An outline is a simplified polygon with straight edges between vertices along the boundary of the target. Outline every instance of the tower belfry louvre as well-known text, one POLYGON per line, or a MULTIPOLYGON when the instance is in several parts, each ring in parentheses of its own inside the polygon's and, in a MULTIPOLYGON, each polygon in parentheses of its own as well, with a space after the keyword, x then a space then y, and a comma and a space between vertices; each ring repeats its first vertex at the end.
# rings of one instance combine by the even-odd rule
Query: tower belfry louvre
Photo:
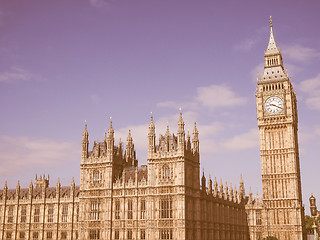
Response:
POLYGON ((281 240, 300 240, 304 239, 304 208, 302 204, 301 181, 297 130, 298 132, 297 103, 296 96, 289 78, 283 67, 282 55, 274 39, 272 18, 270 16, 270 37, 268 46, 264 53, 264 74, 258 79, 256 96, 257 110, 257 116, 260 139, 261 170, 262 180, 262 200, 264 208, 261 213, 262 226, 261 227, 262 237, 270 236, 274 236, 281 240))

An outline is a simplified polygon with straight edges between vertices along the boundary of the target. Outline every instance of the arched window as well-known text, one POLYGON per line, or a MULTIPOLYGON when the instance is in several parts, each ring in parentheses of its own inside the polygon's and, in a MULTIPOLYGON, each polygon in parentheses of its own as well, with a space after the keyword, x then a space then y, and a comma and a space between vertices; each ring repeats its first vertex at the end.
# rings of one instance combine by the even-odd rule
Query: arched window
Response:
POLYGON ((170 179, 171 177, 171 171, 168 165, 164 165, 162 168, 162 178, 165 179, 170 179))
POLYGON ((93 175, 93 183, 99 183, 100 179, 100 174, 98 170, 94 170, 93 175))

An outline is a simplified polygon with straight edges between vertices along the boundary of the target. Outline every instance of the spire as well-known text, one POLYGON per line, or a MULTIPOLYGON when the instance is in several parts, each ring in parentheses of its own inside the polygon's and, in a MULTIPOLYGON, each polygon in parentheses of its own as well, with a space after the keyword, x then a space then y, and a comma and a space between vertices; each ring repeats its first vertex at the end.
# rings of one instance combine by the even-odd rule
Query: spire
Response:
POLYGON ((185 149, 185 134, 184 125, 185 125, 183 120, 181 108, 180 109, 180 117, 178 123, 178 130, 177 134, 178 140, 177 138, 178 142, 178 150, 181 152, 179 153, 183 153, 185 149))
POLYGON ((270 17, 270 21, 269 19, 270 25, 270 36, 268 46, 266 52, 265 50, 265 55, 274 54, 280 54, 280 52, 279 48, 278 48, 274 38, 273 29, 273 23, 271 15, 270 17))
POLYGON ((287 74, 285 73, 283 65, 282 56, 278 47, 275 41, 273 31, 273 22, 271 16, 270 17, 270 33, 269 42, 267 48, 264 53, 264 72, 261 78, 257 80, 277 80, 285 78, 288 78, 287 74))
MULTIPOLYGON (((87 129, 87 122, 85 119, 85 128, 83 133, 82 146, 82 158, 87 158, 88 156, 88 152, 89 142, 88 137, 89 135, 87 129)), ((36 179, 37 181, 37 177, 36 175, 36 179)))
POLYGON ((205 192, 206 190, 206 179, 204 175, 204 169, 203 171, 203 175, 201 179, 202 186, 201 184, 202 188, 202 191, 205 192))
POLYGON ((215 176, 214 187, 214 196, 216 197, 218 193, 218 183, 216 178, 215 176))
POLYGON ((168 120, 167 123, 167 128, 165 136, 168 137, 170 136, 169 125, 168 120))
POLYGON ((252 191, 250 186, 249 197, 249 203, 250 205, 253 201, 253 196, 252 191))
POLYGON ((151 111, 151 117, 149 126, 148 141, 148 158, 151 158, 153 153, 155 153, 155 125, 153 121, 153 114, 151 111))
POLYGON ((211 176, 209 173, 208 187, 208 193, 211 194, 212 194, 212 181, 211 176))
POLYGON ((240 178, 239 191, 239 195, 241 201, 245 196, 245 192, 244 183, 242 178, 242 174, 241 173, 240 178))
POLYGON ((199 133, 196 125, 196 121, 194 124, 193 137, 192 141, 193 149, 193 153, 199 153, 199 141, 198 137, 199 133))
POLYGON ((224 194, 223 187, 222 179, 220 179, 219 193, 219 197, 222 198, 223 198, 224 194))
POLYGON ((110 124, 108 132, 108 136, 109 138, 113 138, 114 136, 114 130, 112 124, 112 118, 110 115, 110 124))

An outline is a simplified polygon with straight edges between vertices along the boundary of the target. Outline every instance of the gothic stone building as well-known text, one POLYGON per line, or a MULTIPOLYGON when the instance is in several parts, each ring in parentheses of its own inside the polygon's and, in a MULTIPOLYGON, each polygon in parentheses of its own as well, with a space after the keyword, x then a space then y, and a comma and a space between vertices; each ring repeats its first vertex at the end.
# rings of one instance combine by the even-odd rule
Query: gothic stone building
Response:
POLYGON ((257 102, 257 117, 260 135, 261 165, 263 196, 253 197, 250 190, 249 197, 245 196, 244 184, 241 177, 239 190, 227 184, 223 185, 209 179, 207 184, 204 174, 200 180, 199 138, 196 124, 194 127, 192 140, 189 135, 185 136, 184 123, 181 113, 178 123, 177 135, 170 134, 168 127, 165 134, 160 136, 156 146, 155 125, 151 116, 148 137, 148 165, 139 167, 130 130, 125 150, 121 142, 116 146, 114 142, 114 132, 111 120, 109 129, 102 142, 95 141, 91 152, 89 146, 87 124, 83 133, 80 173, 80 187, 73 182, 70 187, 61 187, 59 181, 55 187, 49 187, 49 177, 41 176, 27 189, 20 189, 19 182, 15 190, 8 190, 7 184, 0 193, 0 239, 82 239, 129 239, 224 240, 259 240, 268 236, 274 236, 281 240, 305 240, 304 219, 304 209, 302 204, 297 129, 297 116, 296 97, 289 79, 283 68, 282 56, 275 42, 271 23, 270 39, 265 55, 264 75, 258 80, 256 96, 257 102))
POLYGON ((177 136, 170 134, 169 127, 164 136, 160 135, 159 144, 156 145, 155 125, 152 118, 149 126, 148 143, 148 165, 139 168, 136 157, 131 132, 128 136, 126 148, 122 149, 122 142, 116 147, 114 143, 114 132, 111 121, 108 133, 102 142, 94 142, 92 151, 89 151, 88 131, 86 126, 83 135, 80 174, 80 186, 75 186, 74 182, 68 187, 61 187, 59 183, 53 188, 48 187, 49 179, 44 176, 36 179, 35 186, 31 183, 29 189, 20 189, 19 184, 15 190, 8 190, 6 186, 0 194, 1 202, 1 239, 137 239, 175 239, 179 240, 188 239, 235 239, 244 240, 248 239, 248 227, 246 221, 244 183, 240 181, 239 191, 221 183, 219 187, 217 181, 208 180, 208 188, 203 174, 200 185, 199 166, 199 146, 198 131, 195 124, 191 141, 189 134, 185 138, 184 122, 181 114, 179 119, 177 136))

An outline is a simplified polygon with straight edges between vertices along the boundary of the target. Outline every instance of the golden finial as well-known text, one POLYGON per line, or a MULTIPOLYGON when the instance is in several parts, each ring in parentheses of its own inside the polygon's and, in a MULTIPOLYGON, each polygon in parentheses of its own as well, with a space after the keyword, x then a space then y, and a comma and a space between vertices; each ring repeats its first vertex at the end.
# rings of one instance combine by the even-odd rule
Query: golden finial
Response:
POLYGON ((270 27, 274 26, 273 25, 272 16, 270 16, 270 21, 269 19, 270 27))

